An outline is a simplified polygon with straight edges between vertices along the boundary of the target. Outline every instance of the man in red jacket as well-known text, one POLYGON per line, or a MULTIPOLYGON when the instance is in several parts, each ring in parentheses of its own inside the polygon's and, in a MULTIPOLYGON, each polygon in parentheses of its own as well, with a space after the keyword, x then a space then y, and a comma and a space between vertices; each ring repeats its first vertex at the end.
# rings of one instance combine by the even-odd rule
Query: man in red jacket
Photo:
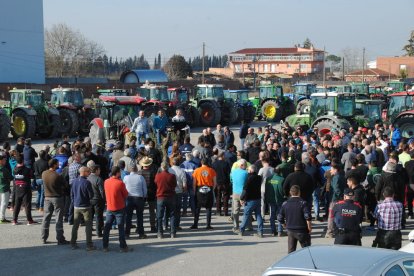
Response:
POLYGON ((103 251, 108 252, 109 235, 113 222, 116 219, 118 229, 121 252, 125 252, 132 251, 132 248, 128 248, 125 238, 125 230, 124 226, 125 222, 125 211, 124 213, 126 199, 128 196, 128 192, 124 184, 121 179, 121 169, 117 166, 113 166, 111 172, 111 177, 104 182, 104 188, 106 197, 107 207, 106 215, 106 219, 104 227, 103 240, 103 251))
POLYGON ((175 238, 176 234, 175 223, 175 188, 177 184, 176 177, 175 175, 168 172, 168 165, 165 161, 161 165, 162 172, 158 173, 155 177, 154 181, 157 187, 157 225, 158 231, 157 235, 159 239, 163 239, 163 231, 162 222, 164 217, 164 213, 167 212, 167 216, 169 216, 171 224, 170 231, 171 238, 175 238))

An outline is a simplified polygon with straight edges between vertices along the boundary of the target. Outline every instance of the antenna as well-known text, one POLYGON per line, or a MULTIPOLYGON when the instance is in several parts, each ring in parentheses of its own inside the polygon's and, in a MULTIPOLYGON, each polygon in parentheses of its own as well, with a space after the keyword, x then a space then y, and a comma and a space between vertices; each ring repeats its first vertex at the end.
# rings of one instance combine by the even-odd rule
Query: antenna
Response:
POLYGON ((315 264, 313 257, 311 253, 310 247, 307 247, 308 251, 310 257, 315 270, 317 270, 318 269, 315 264))

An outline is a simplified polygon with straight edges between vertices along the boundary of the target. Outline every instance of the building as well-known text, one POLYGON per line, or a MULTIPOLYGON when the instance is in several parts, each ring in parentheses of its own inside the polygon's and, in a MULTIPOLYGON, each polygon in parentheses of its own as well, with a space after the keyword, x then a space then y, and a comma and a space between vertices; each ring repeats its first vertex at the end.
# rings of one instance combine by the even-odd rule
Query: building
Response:
POLYGON ((304 76, 312 74, 322 73, 324 64, 324 51, 313 48, 308 49, 299 47, 293 47, 291 48, 248 48, 236 51, 229 54, 229 65, 235 76, 244 74, 245 76, 247 74, 276 76, 280 74, 285 75, 299 75, 304 76))
POLYGON ((349 73, 345 75, 345 80, 348 82, 379 82, 388 81, 388 80, 396 77, 397 76, 386 71, 378 69, 365 69, 364 71, 360 70, 357 70, 349 73))
POLYGON ((160 70, 129 70, 122 73, 120 79, 121 83, 143 83, 147 82, 154 83, 168 82, 168 78, 164 71, 160 70))
POLYGON ((414 57, 404 56, 400 56, 402 57, 377 57, 376 68, 389 72, 394 75, 396 76, 400 76, 401 74, 401 70, 405 70, 406 73, 408 78, 414 78, 414 57))

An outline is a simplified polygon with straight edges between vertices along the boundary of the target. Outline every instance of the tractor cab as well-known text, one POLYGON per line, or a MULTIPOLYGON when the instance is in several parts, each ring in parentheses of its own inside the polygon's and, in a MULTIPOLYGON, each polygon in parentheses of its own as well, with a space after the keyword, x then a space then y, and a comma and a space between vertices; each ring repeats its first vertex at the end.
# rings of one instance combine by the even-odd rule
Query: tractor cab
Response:
POLYGON ((229 98, 233 99, 236 103, 241 104, 245 104, 250 103, 249 98, 249 90, 224 90, 225 98, 229 98))
POLYGON ((294 94, 293 95, 293 99, 295 102, 296 103, 302 99, 305 98, 309 98, 314 92, 315 94, 317 89, 316 84, 306 83, 298 83, 293 85, 293 90, 294 94))
POLYGON ((387 82, 387 87, 384 89, 388 92, 401 92, 409 90, 411 88, 411 84, 409 82, 401 81, 389 81, 391 82, 387 82))
POLYGON ((29 108, 34 108, 35 110, 40 108, 44 108, 45 102, 44 92, 40 90, 28 90, 12 89, 14 90, 10 90, 10 105, 11 109, 13 109, 17 107, 22 106, 29 108))
POLYGON ((98 89, 97 92, 99 95, 108 96, 128 96, 128 91, 124 89, 98 89))
POLYGON ((311 96, 310 116, 312 122, 316 120, 316 118, 323 116, 336 116, 345 118, 349 118, 353 116, 355 112, 355 98, 353 95, 346 93, 329 92, 325 93, 316 93, 311 96))
POLYGON ((82 89, 74 88, 59 88, 61 87, 54 89, 51 90, 51 103, 52 105, 57 107, 63 105, 71 105, 76 108, 80 108, 84 106, 84 98, 83 91, 82 89))
POLYGON ((362 125, 368 127, 374 127, 375 123, 381 122, 382 121, 383 113, 383 109, 384 103, 382 100, 368 99, 356 99, 355 102, 355 108, 356 119, 359 120, 359 125, 362 125))
POLYGON ((397 126, 400 130, 403 137, 410 138, 414 137, 414 92, 398 92, 389 95, 389 106, 387 112, 387 120, 391 123, 397 126))
POLYGON ((206 99, 213 98, 217 100, 224 100, 224 90, 223 85, 217 84, 198 84, 196 90, 196 98, 199 99, 206 99))
POLYGON ((335 92, 350 93, 352 92, 352 87, 349 85, 338 85, 340 86, 336 86, 334 90, 335 92))
POLYGON ((187 103, 190 101, 189 97, 189 93, 188 89, 181 87, 179 88, 168 88, 170 102, 175 102, 183 104, 183 103, 187 103))
POLYGON ((167 86, 158 85, 150 84, 147 83, 142 86, 138 88, 137 89, 136 91, 138 96, 144 98, 149 102, 155 102, 153 103, 160 102, 168 102, 171 100, 170 99, 167 86))

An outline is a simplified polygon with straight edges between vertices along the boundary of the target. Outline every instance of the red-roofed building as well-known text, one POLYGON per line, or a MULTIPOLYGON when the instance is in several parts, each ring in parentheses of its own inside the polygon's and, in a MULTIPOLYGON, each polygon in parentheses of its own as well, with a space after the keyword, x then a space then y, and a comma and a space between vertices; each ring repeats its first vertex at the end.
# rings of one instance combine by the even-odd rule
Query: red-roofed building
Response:
POLYGON ((380 69, 365 69, 364 71, 360 70, 357 70, 349 73, 345 75, 345 80, 348 82, 370 82, 383 81, 387 81, 391 78, 396 78, 396 76, 395 75, 380 69))
POLYGON ((290 48, 248 48, 236 51, 229 54, 229 65, 232 70, 234 75, 239 74, 255 74, 259 76, 262 75, 275 75, 279 74, 290 75, 305 75, 318 73, 322 73, 323 69, 324 51, 313 48, 308 49, 299 47, 294 47, 290 48))

